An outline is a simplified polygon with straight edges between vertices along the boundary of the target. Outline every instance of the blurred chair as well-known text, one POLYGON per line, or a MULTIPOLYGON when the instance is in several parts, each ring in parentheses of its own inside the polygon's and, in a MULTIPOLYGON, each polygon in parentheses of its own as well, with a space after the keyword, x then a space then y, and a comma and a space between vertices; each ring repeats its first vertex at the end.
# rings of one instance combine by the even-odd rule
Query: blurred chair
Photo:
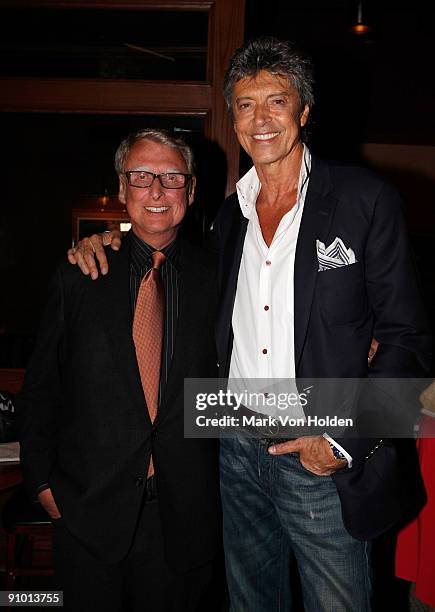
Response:
POLYGON ((39 503, 30 501, 23 486, 19 485, 5 504, 1 513, 2 525, 6 535, 6 582, 5 586, 9 591, 14 587, 15 579, 20 576, 53 576, 53 566, 34 566, 34 559, 35 541, 43 539, 50 542, 52 533, 52 524, 49 516, 39 503))
MULTIPOLYGON (((49 576, 54 574, 51 566, 33 566, 35 541, 43 539, 47 541, 51 541, 52 529, 52 524, 49 516, 39 503, 30 501, 23 485, 19 485, 12 493, 1 510, 1 518, 2 526, 6 535, 6 589, 13 589, 17 576, 49 576)), ((14 406, 13 395, 4 391, 0 391, 0 443, 15 441, 17 437, 14 426, 14 406)))

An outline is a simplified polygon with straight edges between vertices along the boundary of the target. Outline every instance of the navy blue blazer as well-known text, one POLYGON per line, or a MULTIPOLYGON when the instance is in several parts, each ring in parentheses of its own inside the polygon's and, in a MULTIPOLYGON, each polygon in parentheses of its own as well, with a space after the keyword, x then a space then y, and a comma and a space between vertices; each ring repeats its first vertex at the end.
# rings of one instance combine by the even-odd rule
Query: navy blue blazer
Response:
MULTIPOLYGON (((400 197, 392 186, 370 171, 362 168, 330 164, 313 156, 311 172, 296 249, 294 276, 294 324, 296 376, 302 378, 363 378, 368 376, 390 378, 423 376, 430 366, 431 343, 402 213, 400 197), (317 238, 328 246, 337 236, 355 252, 357 263, 319 273, 316 247, 317 238), (367 360, 370 345, 373 337, 379 341, 379 348, 369 370, 367 360)), ((356 537, 367 539, 379 534, 409 512, 411 496, 422 501, 421 486, 413 485, 410 489, 408 480, 416 480, 414 445, 407 440, 399 443, 385 442, 369 459, 364 460, 379 439, 372 437, 356 438, 351 435, 340 442, 354 458, 354 468, 338 471, 334 477, 341 498, 345 523, 349 531, 356 537), (400 460, 399 447, 407 446, 405 462, 400 460)), ((231 323, 239 269, 247 226, 234 193, 225 201, 214 223, 213 238, 219 253, 220 311, 217 318, 216 335, 221 376, 228 376, 233 339, 231 323)))

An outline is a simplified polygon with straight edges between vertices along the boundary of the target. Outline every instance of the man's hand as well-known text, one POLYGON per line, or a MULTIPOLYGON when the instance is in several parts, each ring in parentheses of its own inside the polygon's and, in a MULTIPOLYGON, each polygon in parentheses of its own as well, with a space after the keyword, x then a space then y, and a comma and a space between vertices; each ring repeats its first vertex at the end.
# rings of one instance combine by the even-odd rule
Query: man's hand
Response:
POLYGON ((46 489, 38 494, 38 499, 41 504, 46 511, 52 519, 56 519, 61 518, 61 515, 52 494, 51 489, 46 489))
POLYGON ((314 474, 321 476, 328 476, 347 465, 347 460, 336 460, 328 442, 323 436, 314 436, 312 437, 303 437, 276 445, 272 446, 268 449, 271 454, 278 455, 295 452, 299 453, 299 460, 303 467, 314 474))
POLYGON ((370 366, 379 346, 379 342, 374 338, 373 337, 371 344, 368 355, 368 365, 370 366))
POLYGON ((99 274, 96 262, 96 258, 98 260, 101 272, 104 275, 108 273, 108 264, 104 249, 104 246, 110 245, 113 250, 119 250, 121 246, 121 233, 118 229, 100 234, 95 234, 90 237, 83 238, 76 247, 69 249, 67 253, 70 264, 78 264, 83 274, 90 275, 93 280, 97 279, 99 274))

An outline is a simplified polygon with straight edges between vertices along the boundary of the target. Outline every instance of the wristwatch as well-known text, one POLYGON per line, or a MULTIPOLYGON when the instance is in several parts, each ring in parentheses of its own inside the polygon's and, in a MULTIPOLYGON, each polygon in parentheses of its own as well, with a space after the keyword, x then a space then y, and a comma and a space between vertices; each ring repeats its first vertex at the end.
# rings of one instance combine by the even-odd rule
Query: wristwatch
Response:
POLYGON ((335 445, 328 441, 329 444, 335 458, 335 459, 339 460, 343 460, 347 461, 347 460, 345 456, 335 445))

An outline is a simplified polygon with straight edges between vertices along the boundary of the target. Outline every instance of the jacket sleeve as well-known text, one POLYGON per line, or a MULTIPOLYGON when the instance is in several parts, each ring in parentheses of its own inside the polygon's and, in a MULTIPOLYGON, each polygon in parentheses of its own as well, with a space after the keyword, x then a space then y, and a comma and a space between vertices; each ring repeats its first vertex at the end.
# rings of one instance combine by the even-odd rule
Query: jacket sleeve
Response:
POLYGON ((372 361, 369 373, 370 377, 418 377, 428 373, 431 361, 431 339, 428 329, 428 322, 423 304, 404 220, 399 196, 392 186, 384 184, 377 199, 366 248, 365 261, 366 285, 369 298, 375 317, 374 336, 379 343, 378 349, 372 361))
POLYGON ((17 425, 20 443, 20 451, 25 483, 31 497, 35 497, 38 489, 43 484, 49 482, 49 477, 56 460, 56 448, 57 424, 62 406, 61 373, 65 349, 64 300, 64 292, 60 267, 55 274, 50 287, 49 297, 41 323, 35 349, 27 368, 22 391, 16 397, 17 425))
MULTIPOLYGON (((380 343, 368 371, 369 380, 364 397, 363 410, 369 406, 372 418, 373 436, 377 427, 373 423, 378 418, 384 430, 392 429, 390 437, 394 437, 394 431, 408 432, 413 435, 413 424, 421 408, 418 398, 421 388, 415 379, 427 375, 431 364, 431 338, 420 291, 399 195, 391 185, 384 183, 376 200, 365 250, 365 267, 366 289, 374 316, 374 338, 380 343), (396 379, 390 382, 382 379, 396 379)), ((362 439, 347 439, 342 441, 343 446, 356 460, 364 458, 377 443, 377 439, 366 436, 362 439)))

